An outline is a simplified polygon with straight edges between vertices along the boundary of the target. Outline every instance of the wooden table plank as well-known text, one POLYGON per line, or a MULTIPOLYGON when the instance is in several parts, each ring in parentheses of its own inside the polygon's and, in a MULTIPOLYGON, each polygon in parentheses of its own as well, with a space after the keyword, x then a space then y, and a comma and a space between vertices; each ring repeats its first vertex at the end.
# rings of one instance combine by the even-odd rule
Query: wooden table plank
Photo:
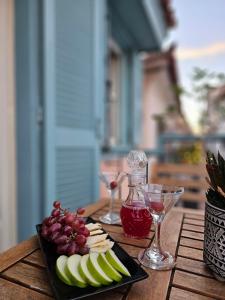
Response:
POLYGON ((141 250, 142 250, 144 249, 136 246, 130 245, 119 243, 118 243, 131 257, 136 258, 137 258, 138 255, 141 250))
POLYGON ((185 213, 185 218, 193 219, 198 220, 204 220, 204 213, 199 214, 185 213))
POLYGON ((35 250, 39 248, 39 244, 37 238, 37 236, 33 236, 28 240, 24 241, 16 246, 4 252, 0 255, 0 272, 1 272, 13 264, 17 262, 24 257, 31 253, 35 250))
POLYGON ((198 249, 188 248, 190 247, 179 246, 178 253, 179 256, 183 256, 184 257, 198 260, 203 261, 203 251, 198 249))
POLYGON ((47 277, 47 273, 45 269, 26 264, 26 263, 19 262, 14 265, 2 273, 1 272, 0 277, 2 277, 11 281, 15 282, 42 293, 47 295, 52 296, 52 291, 47 277))
POLYGON ((215 280, 211 278, 203 277, 205 276, 200 276, 193 274, 181 271, 175 271, 173 282, 173 286, 183 289, 185 289, 196 293, 197 294, 203 295, 209 297, 212 299, 214 298, 224 300, 225 298, 225 287, 224 283, 215 280))
POLYGON ((183 227, 181 227, 185 230, 197 232, 204 233, 204 227, 202 226, 198 226, 190 224, 183 224, 183 227))
POLYGON ((147 239, 135 239, 126 237, 121 233, 122 234, 116 233, 110 233, 110 236, 116 241, 124 244, 133 245, 138 247, 142 247, 144 248, 148 247, 148 246, 151 241, 152 240, 145 238, 147 239))
POLYGON ((46 268, 46 263, 45 265, 44 259, 42 253, 40 249, 39 249, 35 251, 23 259, 22 261, 24 261, 35 265, 38 266, 46 268))
POLYGON ((181 245, 193 248, 200 249, 202 250, 203 248, 203 241, 197 240, 195 240, 188 238, 181 237, 180 240, 180 245, 181 245))
POLYGON ((0 300, 47 300, 52 300, 53 298, 35 291, 9 281, 4 279, 0 278, 0 300))
POLYGON ((214 300, 217 298, 211 298, 194 293, 193 293, 189 291, 183 290, 176 288, 173 287, 171 290, 170 297, 169 299, 172 300, 188 300, 186 299, 195 300, 214 300))
POLYGON ((199 226, 203 226, 204 228, 204 221, 202 220, 198 220, 194 219, 184 218, 184 219, 183 223, 186 224, 190 224, 199 226))
POLYGON ((203 233, 193 232, 185 230, 182 230, 181 235, 183 237, 187 237, 193 239, 200 240, 204 240, 204 235, 203 233))
MULTIPOLYGON (((124 232, 122 226, 117 226, 119 225, 115 226, 115 225, 102 224, 103 229, 109 233, 111 236, 111 232, 116 233, 122 234, 122 236, 124 232)), ((152 231, 150 231, 147 238, 148 238, 152 239, 154 235, 154 232, 152 231)))
POLYGON ((189 258, 181 257, 178 256, 177 258, 176 269, 185 270, 183 271, 191 272, 196 274, 213 278, 213 276, 209 269, 203 261, 199 261, 190 259, 189 258))
MULTIPOLYGON (((165 271, 161 272, 148 269, 145 268, 149 275, 149 279, 144 280, 133 285, 129 294, 128 295, 127 299, 131 300, 135 300, 139 299, 146 300, 152 299, 157 300, 165 300, 167 295, 170 279, 172 271, 165 271)), ((163 249, 168 250, 171 254, 175 255, 177 245, 179 238, 180 230, 183 218, 183 213, 175 211, 171 211, 170 213, 164 221, 164 223, 162 226, 161 240, 163 249)))

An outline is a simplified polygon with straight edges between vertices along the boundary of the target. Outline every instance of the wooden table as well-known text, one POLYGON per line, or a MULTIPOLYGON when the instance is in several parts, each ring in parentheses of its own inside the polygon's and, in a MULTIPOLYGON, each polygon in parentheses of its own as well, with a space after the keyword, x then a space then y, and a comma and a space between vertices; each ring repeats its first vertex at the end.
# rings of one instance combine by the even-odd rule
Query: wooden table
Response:
MULTIPOLYGON (((178 208, 174 208, 168 215, 164 222, 162 229, 162 242, 163 246, 177 257, 177 263, 176 268, 171 271, 155 271, 148 269, 144 269, 149 273, 149 278, 125 288, 103 294, 97 298, 93 297, 90 299, 105 299, 109 300, 140 299, 159 300, 163 299, 180 300, 184 299, 199 300, 225 299, 225 284, 215 280, 210 272, 205 266, 202 253, 203 243, 204 217, 202 211, 186 210, 178 208)), ((36 236, 35 236, 21 243, 0 255, 0 300, 52 299, 52 292, 47 278, 46 269, 36 236)), ((138 252, 143 248, 147 247, 152 240, 154 233, 152 230, 147 238, 139 240, 124 237, 121 226, 116 225, 103 225, 104 228, 132 257, 136 259, 138 252)), ((86 214, 92 216, 95 220, 107 210, 106 200, 102 200, 96 204, 87 207, 86 214)), ((119 210, 119 204, 116 204, 116 209, 119 210)))

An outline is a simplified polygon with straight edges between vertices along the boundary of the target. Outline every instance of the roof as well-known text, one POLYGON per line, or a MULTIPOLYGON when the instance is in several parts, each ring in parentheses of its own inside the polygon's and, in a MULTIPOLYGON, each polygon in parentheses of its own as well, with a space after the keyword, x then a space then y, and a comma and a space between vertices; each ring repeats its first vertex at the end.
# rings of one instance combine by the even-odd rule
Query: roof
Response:
POLYGON ((165 20, 168 27, 171 28, 176 26, 177 22, 175 16, 174 11, 171 6, 171 0, 161 0, 161 4, 164 15, 165 20))

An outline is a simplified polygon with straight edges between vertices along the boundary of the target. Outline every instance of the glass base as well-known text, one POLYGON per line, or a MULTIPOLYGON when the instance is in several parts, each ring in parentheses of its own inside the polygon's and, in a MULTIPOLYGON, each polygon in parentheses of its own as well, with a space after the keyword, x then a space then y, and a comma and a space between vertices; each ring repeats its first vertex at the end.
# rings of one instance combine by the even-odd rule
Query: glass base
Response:
POLYGON ((106 215, 102 216, 99 217, 99 219, 102 223, 109 224, 120 224, 121 222, 120 215, 116 213, 107 213, 106 215))
POLYGON ((139 253, 138 258, 139 262, 146 267, 156 270, 167 270, 172 269, 175 265, 176 264, 175 259, 169 252, 159 252, 158 249, 153 248, 150 248, 143 250, 139 253))

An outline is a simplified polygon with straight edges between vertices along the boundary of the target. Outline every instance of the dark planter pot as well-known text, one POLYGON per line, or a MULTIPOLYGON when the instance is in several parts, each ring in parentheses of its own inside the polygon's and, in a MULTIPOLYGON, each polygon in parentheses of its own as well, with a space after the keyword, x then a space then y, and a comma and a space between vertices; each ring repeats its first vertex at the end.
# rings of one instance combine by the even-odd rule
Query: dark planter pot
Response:
POLYGON ((208 202, 206 202, 205 211, 205 224, 204 239, 203 258, 208 267, 213 271, 215 278, 221 281, 225 281, 225 210, 220 209, 214 206, 208 202))

